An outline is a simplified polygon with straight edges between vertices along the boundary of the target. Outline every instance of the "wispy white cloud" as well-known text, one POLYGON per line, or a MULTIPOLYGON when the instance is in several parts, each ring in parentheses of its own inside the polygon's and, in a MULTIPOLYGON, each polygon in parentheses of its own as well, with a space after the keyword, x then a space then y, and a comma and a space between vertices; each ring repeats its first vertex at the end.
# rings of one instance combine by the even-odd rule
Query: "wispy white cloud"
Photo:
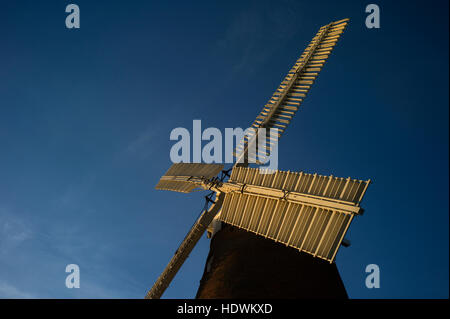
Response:
POLYGON ((3 207, 0 211, 0 253, 5 253, 17 247, 22 243, 32 237, 32 232, 30 226, 25 223, 22 219, 13 215, 3 207))
POLYGON ((153 126, 152 128, 148 128, 142 132, 140 134, 137 138, 131 141, 126 148, 126 152, 129 153, 134 153, 141 152, 147 148, 151 150, 150 144, 154 138, 158 135, 156 130, 153 126))
MULTIPOLYGON (((162 113, 156 115, 147 125, 147 126, 139 131, 137 131, 135 137, 128 142, 122 150, 123 151, 119 152, 115 158, 116 161, 121 161, 125 159, 129 160, 130 156, 137 159, 142 160, 146 160, 150 157, 155 154, 155 149, 161 141, 157 138, 161 136, 161 130, 163 129, 160 123, 166 115, 162 113)), ((167 138, 169 137, 167 134, 167 138)))
POLYGON ((10 284, 3 281, 0 281, 0 298, 11 299, 31 299, 36 297, 32 294, 24 291, 10 284))
POLYGON ((257 1, 253 5, 238 12, 232 20, 227 29, 223 38, 219 39, 217 43, 217 47, 228 55, 232 57, 233 64, 232 68, 234 72, 239 72, 243 70, 247 72, 252 72, 258 67, 265 63, 274 53, 278 49, 294 36, 296 28, 293 27, 298 21, 300 17, 299 9, 290 1, 257 1))
POLYGON ((0 298, 120 298, 139 297, 139 292, 144 290, 141 283, 125 269, 115 266, 114 259, 115 246, 107 241, 99 241, 97 235, 81 225, 77 225, 67 228, 56 225, 48 228, 43 232, 37 231, 32 231, 27 227, 25 232, 19 227, 20 223, 19 219, 7 219, 3 218, 0 224, 1 232, 0 238, 2 250, 0 257, 0 298), (65 287, 65 264, 74 263, 80 265, 81 275, 81 289, 69 289, 65 287), (23 240, 31 240, 32 250, 28 247, 18 247, 23 240), (23 267, 24 263, 34 266, 23 267), (13 278, 19 282, 12 282, 13 278))

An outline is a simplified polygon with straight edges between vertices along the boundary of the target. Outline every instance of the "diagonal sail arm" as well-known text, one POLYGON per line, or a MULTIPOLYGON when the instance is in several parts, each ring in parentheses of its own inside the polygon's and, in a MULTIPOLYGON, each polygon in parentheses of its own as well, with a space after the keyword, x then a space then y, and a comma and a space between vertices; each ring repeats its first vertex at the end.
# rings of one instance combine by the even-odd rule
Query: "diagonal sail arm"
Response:
POLYGON ((277 99, 265 116, 263 118, 261 122, 257 122, 257 127, 266 128, 271 126, 271 122, 273 122, 283 102, 288 98, 288 94, 292 92, 293 87, 296 82, 300 77, 310 59, 312 55, 320 44, 329 29, 332 24, 328 24, 321 30, 312 42, 312 47, 304 52, 307 54, 303 57, 302 57, 299 63, 294 66, 295 71, 292 75, 292 71, 288 74, 287 79, 286 77, 287 82, 283 91, 279 94, 277 99))
MULTIPOLYGON (((252 149, 252 144, 256 143, 257 130, 261 128, 278 128, 278 138, 282 136, 290 122, 296 113, 326 61, 347 25, 349 19, 343 19, 323 26, 319 30, 298 60, 296 62, 278 88, 264 107, 251 126, 256 132, 248 134, 236 149, 235 154, 237 166, 246 166, 244 162, 250 159, 256 160, 256 154, 250 154, 252 149)), ((270 136, 266 141, 266 145, 263 145, 264 150, 258 150, 258 155, 264 159, 264 153, 268 157, 272 143, 270 136)))
POLYGON ((151 289, 146 293, 145 299, 159 299, 167 288, 197 243, 213 219, 221 209, 225 194, 219 193, 217 195, 215 203, 209 209, 204 211, 192 227, 182 242, 167 266, 166 267, 163 272, 158 278, 151 289))

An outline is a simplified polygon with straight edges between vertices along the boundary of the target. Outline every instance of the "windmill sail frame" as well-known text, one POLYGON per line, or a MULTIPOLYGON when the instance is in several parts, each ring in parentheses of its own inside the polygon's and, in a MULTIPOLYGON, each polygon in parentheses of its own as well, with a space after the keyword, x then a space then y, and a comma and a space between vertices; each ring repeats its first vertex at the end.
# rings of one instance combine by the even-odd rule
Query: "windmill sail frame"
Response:
MULTIPOLYGON (((256 160, 256 154, 251 154, 253 144, 257 143, 257 130, 261 128, 278 128, 277 134, 278 138, 282 136, 290 122, 296 113, 332 51, 337 42, 347 26, 349 19, 343 19, 326 25, 321 27, 302 54, 288 73, 268 102, 264 107, 251 126, 256 132, 248 134, 235 150, 236 163, 244 163, 250 160, 256 160)), ((258 150, 258 158, 265 159, 271 151, 272 143, 272 139, 269 135, 262 150, 258 150), (264 152, 266 156, 262 155, 264 152)))
POLYGON ((161 178, 155 188, 159 190, 166 190, 185 193, 189 193, 193 191, 197 188, 201 188, 203 183, 207 182, 221 172, 224 166, 223 164, 186 163, 174 163, 161 178))
POLYGON ((340 247, 345 234, 354 216, 362 213, 360 203, 371 180, 364 181, 348 178, 347 179, 320 175, 281 171, 276 171, 272 174, 262 174, 258 168, 235 167, 229 180, 220 187, 220 191, 226 193, 222 209, 217 218, 223 222, 284 244, 328 261, 332 263, 340 247))

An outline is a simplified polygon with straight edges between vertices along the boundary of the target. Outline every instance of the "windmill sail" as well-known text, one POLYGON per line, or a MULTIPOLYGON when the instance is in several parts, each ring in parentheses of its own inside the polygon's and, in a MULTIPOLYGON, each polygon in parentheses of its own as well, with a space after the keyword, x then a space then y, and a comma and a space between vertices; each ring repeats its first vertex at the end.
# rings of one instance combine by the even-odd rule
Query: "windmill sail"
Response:
POLYGON ((219 211, 222 205, 224 198, 224 194, 218 194, 216 201, 208 210, 203 211, 199 218, 194 224, 185 237, 167 266, 146 295, 145 299, 159 299, 168 287, 170 283, 189 255, 205 231, 208 226, 219 211))
MULTIPOLYGON (((303 53, 288 73, 268 102, 256 118, 251 127, 255 129, 264 128, 268 129, 273 128, 278 128, 278 138, 282 136, 290 122, 296 113, 340 37, 347 25, 349 19, 343 19, 321 27, 303 53)), ((245 158, 256 161, 256 154, 249 149, 249 145, 256 142, 256 133, 249 133, 238 146, 234 153, 237 162, 245 158)), ((258 150, 258 159, 265 159, 269 154, 271 148, 273 137, 267 136, 263 150, 258 150)))
POLYGON ((168 190, 177 192, 188 193, 192 192, 195 189, 200 187, 204 181, 214 177, 223 169, 224 165, 220 164, 187 163, 176 163, 170 167, 164 176, 163 175, 155 188, 159 190, 168 190))
POLYGON ((370 182, 352 179, 301 173, 277 171, 273 174, 261 174, 259 169, 240 167, 235 167, 228 182, 224 184, 221 190, 226 193, 221 213, 217 218, 221 221, 282 243, 331 262, 333 262, 345 234, 354 216, 361 213, 360 203, 370 182))

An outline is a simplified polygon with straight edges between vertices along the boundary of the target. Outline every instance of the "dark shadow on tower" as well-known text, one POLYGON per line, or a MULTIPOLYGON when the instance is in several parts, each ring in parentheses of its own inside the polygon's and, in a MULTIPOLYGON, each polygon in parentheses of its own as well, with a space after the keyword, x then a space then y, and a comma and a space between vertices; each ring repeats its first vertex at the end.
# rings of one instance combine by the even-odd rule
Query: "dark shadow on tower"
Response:
POLYGON ((222 229, 216 233, 211 242, 210 252, 208 256, 205 268, 196 297, 202 299, 210 298, 223 299, 235 298, 239 299, 254 298, 311 299, 347 299, 348 296, 335 263, 331 263, 265 238, 229 225, 223 225, 222 229))

